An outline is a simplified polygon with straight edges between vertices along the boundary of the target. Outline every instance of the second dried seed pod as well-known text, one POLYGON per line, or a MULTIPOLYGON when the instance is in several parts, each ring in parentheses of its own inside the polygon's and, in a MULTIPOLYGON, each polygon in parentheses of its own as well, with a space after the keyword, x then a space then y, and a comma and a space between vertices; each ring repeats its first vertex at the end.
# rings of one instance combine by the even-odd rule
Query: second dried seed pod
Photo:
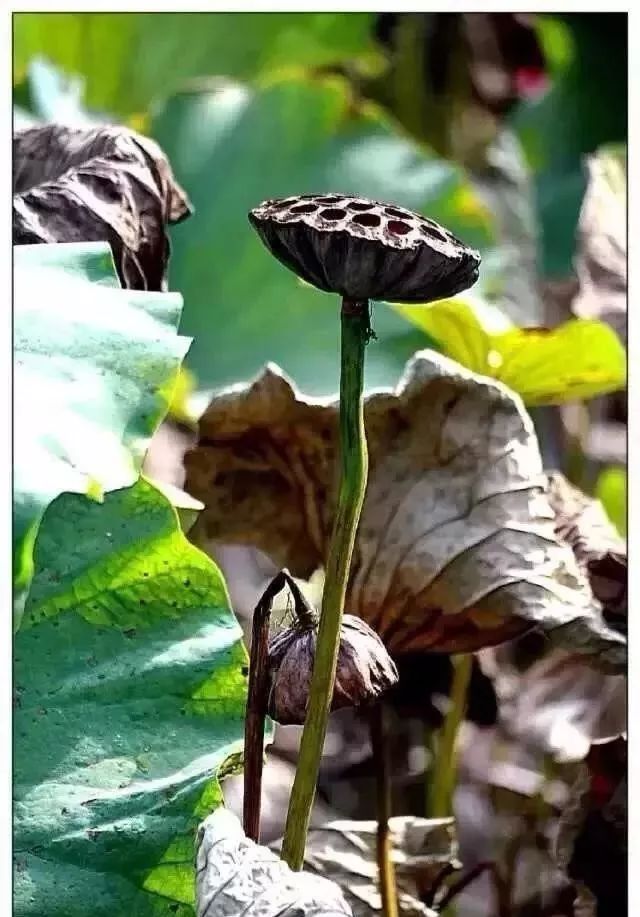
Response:
MULTIPOLYGON (((331 705, 332 711, 347 707, 361 706, 373 702, 397 682, 398 674, 395 665, 377 634, 362 619, 346 614, 342 619, 336 678, 331 705)), ((269 643, 268 658, 270 685, 267 712, 271 718, 282 725, 302 725, 305 721, 311 678, 315 657, 317 630, 315 623, 297 624, 278 633, 269 643)))

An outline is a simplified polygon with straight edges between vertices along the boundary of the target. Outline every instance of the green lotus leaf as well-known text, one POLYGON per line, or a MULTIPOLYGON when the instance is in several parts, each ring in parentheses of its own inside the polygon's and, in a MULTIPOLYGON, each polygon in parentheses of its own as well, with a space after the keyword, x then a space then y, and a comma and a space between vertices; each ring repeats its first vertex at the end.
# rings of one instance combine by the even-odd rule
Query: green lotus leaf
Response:
POLYGON ((16 917, 78 917, 123 914, 154 917, 191 914, 194 892, 193 846, 196 823, 221 801, 215 773, 242 738, 247 659, 221 574, 213 562, 185 539, 169 501, 142 478, 133 486, 106 495, 102 505, 72 493, 59 496, 45 512, 35 550, 35 573, 22 624, 14 640, 14 905, 16 917))
POLYGON ((83 78, 86 84, 86 104, 121 116, 145 111, 153 100, 170 95, 186 79, 222 74, 240 78, 252 78, 282 67, 319 67, 373 52, 373 13, 352 13, 348 14, 291 12, 281 13, 232 13, 228 12, 188 13, 22 13, 14 17, 14 80, 20 83, 34 58, 48 58, 68 75, 83 78))
POLYGON ((18 616, 25 599, 33 568, 33 547, 43 512, 60 493, 75 492, 101 499, 105 492, 134 484, 151 435, 166 412, 170 381, 175 378, 190 341, 176 333, 183 300, 178 294, 140 292, 120 289, 108 243, 73 244, 27 245, 14 248, 14 419, 14 579, 18 616))

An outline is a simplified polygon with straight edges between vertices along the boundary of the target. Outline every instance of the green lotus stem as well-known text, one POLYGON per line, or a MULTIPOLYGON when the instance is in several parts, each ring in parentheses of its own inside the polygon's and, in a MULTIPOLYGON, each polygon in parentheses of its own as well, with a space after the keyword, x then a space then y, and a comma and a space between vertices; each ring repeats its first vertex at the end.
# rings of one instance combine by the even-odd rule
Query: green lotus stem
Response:
POLYGON ((455 785, 457 766, 455 747, 459 729, 465 714, 468 688, 472 670, 473 658, 471 653, 452 658, 454 670, 450 696, 450 705, 438 738, 436 755, 433 768, 427 816, 434 818, 446 817, 452 814, 453 790, 455 785))
POLYGON ((338 655, 341 623, 353 549, 366 486, 367 470, 367 455, 362 401, 365 348, 371 336, 368 301, 354 301, 343 299, 341 313, 341 364, 340 387, 340 475, 337 507, 328 555, 314 665, 307 711, 294 781, 290 798, 281 856, 293 870, 301 870, 303 863, 307 833, 315 794, 334 686, 338 655))

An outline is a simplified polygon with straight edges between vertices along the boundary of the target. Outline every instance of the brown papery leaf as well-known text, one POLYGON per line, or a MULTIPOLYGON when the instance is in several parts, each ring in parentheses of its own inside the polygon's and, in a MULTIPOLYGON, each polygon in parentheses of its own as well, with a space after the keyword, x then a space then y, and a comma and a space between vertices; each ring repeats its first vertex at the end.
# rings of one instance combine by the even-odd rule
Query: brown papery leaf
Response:
POLYGON ((162 290, 166 288, 166 271, 169 253, 166 225, 179 222, 191 213, 191 206, 185 193, 175 180, 167 158, 155 142, 126 128, 110 126, 84 130, 55 125, 50 125, 16 132, 13 143, 13 244, 106 241, 111 244, 121 282, 127 289, 162 290))
MULTIPOLYGON (((378 632, 392 653, 420 650, 465 652, 496 644, 538 625, 577 651, 596 654, 604 665, 624 667, 626 640, 605 626, 600 608, 568 545, 557 539, 534 428, 519 398, 499 383, 477 375, 436 352, 422 350, 409 363, 395 391, 374 392, 366 399, 365 414, 370 460, 369 481, 356 544, 345 610, 360 616, 378 632)), ((217 543, 254 545, 298 576, 307 577, 325 562, 336 497, 337 402, 304 398, 277 367, 271 365, 252 383, 235 387, 215 396, 201 420, 198 445, 186 457, 186 489, 206 505, 191 534, 195 542, 210 551, 217 543)))
POLYGON ((572 789, 568 803, 561 817, 555 845, 556 858, 572 880, 585 885, 598 901, 597 914, 603 917, 627 914, 628 862, 628 824, 627 777, 628 767, 627 744, 623 739, 592 747, 572 789))
MULTIPOLYGON (((309 832, 305 853, 304 867, 307 872, 316 874, 334 882, 341 888, 355 917, 370 917, 382 909, 378 883, 378 871, 376 849, 378 822, 372 821, 337 820, 313 829, 309 832)), ((390 819, 391 855, 395 868, 400 910, 402 914, 414 917, 435 917, 435 912, 424 904, 423 900, 437 882, 445 867, 461 868, 457 858, 458 851, 453 818, 427 819, 410 816, 398 816, 390 819)), ((270 846, 279 850, 279 843, 270 846)))
POLYGON ((556 518, 556 534, 571 546, 578 564, 587 576, 593 593, 602 604, 607 617, 614 626, 626 632, 627 604, 627 554, 626 543, 610 521, 600 501, 590 497, 572 485, 558 472, 549 473, 549 499, 556 518))
MULTIPOLYGON (((583 656, 558 649, 547 650, 522 673, 512 663, 518 647, 510 645, 480 654, 480 661, 485 673, 492 678, 499 699, 501 723, 512 735, 533 748, 541 748, 561 761, 579 760, 587 754, 592 744, 613 740, 626 732, 626 677, 595 671, 583 656)), ((579 566, 588 579, 593 593, 602 605, 606 619, 619 631, 626 631, 627 603, 627 566, 626 545, 608 518, 601 503, 573 486, 558 471, 548 474, 550 503, 555 515, 555 533, 572 548, 579 566)))
POLYGON ((579 220, 576 268, 579 280, 579 292, 573 304, 573 312, 582 318, 600 319, 611 325, 622 340, 626 342, 627 286, 627 272, 626 155, 604 149, 587 159, 588 184, 579 220))
POLYGON ((542 749, 557 760, 565 762, 581 760, 587 755, 592 744, 612 740, 626 733, 626 679, 624 675, 612 675, 596 670, 580 655, 555 649, 534 663, 524 674, 517 675, 504 666, 494 675, 494 685, 499 698, 501 725, 511 736, 533 749, 542 749))
POLYGON ((293 871, 272 851, 253 842, 246 837, 236 816, 220 806, 201 823, 196 836, 196 894, 195 909, 196 917, 243 917, 249 911, 258 917, 352 917, 352 912, 342 890, 335 883, 315 874, 293 871))

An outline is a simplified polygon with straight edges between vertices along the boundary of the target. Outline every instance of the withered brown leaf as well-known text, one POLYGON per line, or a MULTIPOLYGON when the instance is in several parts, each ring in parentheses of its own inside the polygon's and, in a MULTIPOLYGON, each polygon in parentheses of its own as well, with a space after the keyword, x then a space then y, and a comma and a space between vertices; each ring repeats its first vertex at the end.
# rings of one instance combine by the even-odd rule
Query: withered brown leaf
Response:
MULTIPOLYGON (((576 651, 595 654, 604 665, 624 667, 625 639, 605 626, 599 606, 568 545, 557 538, 534 428, 519 398, 499 383, 477 375, 437 353, 424 350, 414 356, 395 390, 374 392, 366 399, 365 414, 370 460, 369 481, 356 544, 346 604, 348 613, 359 615, 379 633, 393 654, 419 649, 459 653, 493 645, 539 626, 576 651)), ((304 398, 278 368, 270 364, 251 384, 237 386, 215 396, 201 419, 198 445, 186 457, 186 489, 206 506, 190 535, 206 551, 218 543, 254 545, 297 576, 306 577, 325 562, 336 496, 337 402, 304 398)))
POLYGON ((573 312, 580 317, 601 319, 611 325, 622 340, 626 342, 627 286, 626 164, 621 156, 605 149, 587 159, 588 184, 580 216, 578 230, 578 252, 576 260, 576 270, 579 281, 579 292, 573 303, 573 312))
POLYGON ((555 526, 557 535, 571 546, 579 566, 587 576, 593 593, 603 606, 607 619, 620 630, 626 632, 627 604, 627 552, 625 540, 620 536, 608 517, 600 501, 590 497, 569 483, 565 477, 557 472, 549 473, 549 499, 555 515, 555 526))
POLYGON ((502 650, 480 654, 486 671, 492 668, 495 689, 499 699, 501 727, 512 737, 533 750, 542 750, 561 762, 578 761, 586 756, 592 743, 610 741, 626 733, 626 679, 624 675, 612 675, 594 669, 583 656, 558 649, 553 649, 519 675, 500 657, 502 650), (496 653, 497 659, 491 660, 490 653, 496 653))
POLYGON ((88 130, 55 125, 49 125, 15 132, 13 143, 13 244, 97 241, 106 241, 111 244, 118 273, 124 286, 131 289, 162 290, 166 288, 166 272, 169 253, 166 225, 179 222, 191 213, 191 206, 185 193, 175 180, 167 158, 155 142, 124 127, 103 126, 88 130))
MULTIPOLYGON (((378 868, 376 859, 377 821, 336 820, 310 830, 305 851, 304 870, 331 880, 341 887, 355 917, 371 917, 382 908, 377 878, 378 868)), ((453 818, 427 819, 410 816, 398 816, 388 820, 392 847, 392 858, 395 868, 400 911, 413 917, 435 917, 435 913, 423 903, 445 867, 461 868, 457 859, 458 849, 453 818)), ((278 850, 280 845, 276 842, 271 848, 278 850)))
POLYGON ((254 843, 246 837, 236 816, 223 807, 219 807, 199 825, 196 840, 196 865, 195 912, 198 917, 241 917, 249 911, 261 917, 352 917, 352 912, 342 890, 334 883, 323 877, 307 872, 294 872, 272 850, 254 843))
MULTIPOLYGON (((501 724, 511 735, 533 748, 540 748, 562 761, 579 760, 587 754, 592 743, 610 741, 626 732, 626 679, 624 675, 614 675, 595 670, 582 655, 555 648, 540 646, 542 653, 523 671, 517 671, 518 646, 508 645, 496 650, 489 650, 479 655, 485 674, 492 678, 499 699, 501 724)), ((601 503, 570 484, 561 473, 548 473, 550 503, 555 515, 555 534, 572 548, 578 565, 589 581, 593 594, 602 605, 606 620, 619 631, 626 632, 627 600, 627 560, 625 543, 609 520, 601 503)))
POLYGON ((555 847, 556 859, 578 885, 583 883, 597 900, 597 914, 606 917, 628 913, 628 822, 627 781, 628 765, 627 742, 621 738, 609 743, 592 746, 586 761, 582 764, 567 805, 561 817, 555 847))

